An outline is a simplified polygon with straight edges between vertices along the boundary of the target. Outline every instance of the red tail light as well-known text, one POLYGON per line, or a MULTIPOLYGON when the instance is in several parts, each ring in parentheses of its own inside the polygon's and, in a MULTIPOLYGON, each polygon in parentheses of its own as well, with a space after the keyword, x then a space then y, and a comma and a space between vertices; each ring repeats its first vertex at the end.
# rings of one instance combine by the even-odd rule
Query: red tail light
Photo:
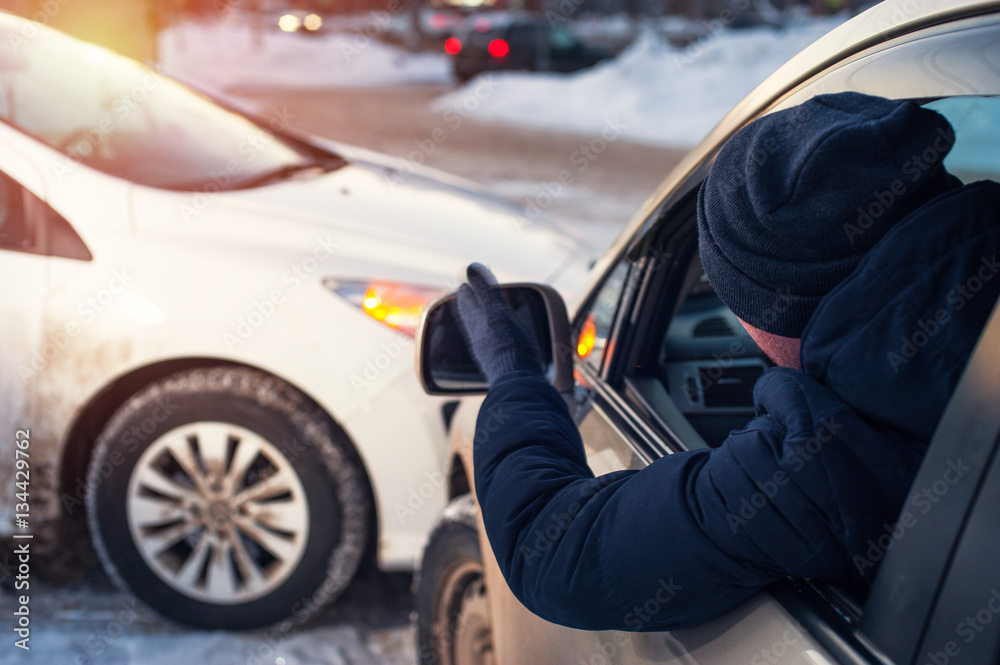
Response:
POLYGON ((499 58, 503 57, 509 53, 509 46, 507 42, 501 39, 496 39, 491 41, 488 47, 488 50, 491 56, 499 58))
POLYGON ((446 53, 450 55, 454 55, 460 52, 462 47, 461 41, 455 37, 450 37, 445 41, 444 45, 444 49, 446 53))

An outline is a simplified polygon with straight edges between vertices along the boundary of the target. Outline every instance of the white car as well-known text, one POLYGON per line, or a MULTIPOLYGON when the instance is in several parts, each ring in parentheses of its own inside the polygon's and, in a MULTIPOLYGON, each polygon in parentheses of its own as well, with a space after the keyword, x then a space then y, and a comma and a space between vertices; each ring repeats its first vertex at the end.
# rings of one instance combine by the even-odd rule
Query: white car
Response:
POLYGON ((20 18, 0 13, 0 369, 0 430, 11 444, 0 457, 0 537, 7 544, 29 542, 36 562, 87 550, 86 516, 92 542, 111 576, 154 609, 178 621, 203 627, 248 628, 291 617, 301 622, 343 590, 366 558, 386 569, 410 569, 446 498, 444 430, 455 403, 425 396, 414 376, 412 338, 423 303, 456 285, 471 255, 491 262, 504 279, 542 281, 573 290, 585 277, 588 249, 552 227, 526 221, 516 208, 439 174, 395 170, 385 157, 291 133, 287 111, 276 109, 254 122, 132 61, 20 18))

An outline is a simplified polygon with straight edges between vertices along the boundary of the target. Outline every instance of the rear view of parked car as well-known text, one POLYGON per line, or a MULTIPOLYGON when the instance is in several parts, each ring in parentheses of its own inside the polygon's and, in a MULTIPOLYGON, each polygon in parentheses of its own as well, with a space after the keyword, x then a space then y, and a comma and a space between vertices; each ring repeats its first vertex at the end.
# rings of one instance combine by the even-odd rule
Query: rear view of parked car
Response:
POLYGON ((506 70, 536 71, 569 73, 590 67, 609 57, 609 53, 585 45, 572 33, 563 27, 551 25, 546 19, 525 16, 512 19, 479 17, 466 22, 472 24, 445 42, 445 50, 453 56, 453 67, 456 77, 463 81, 483 72, 506 70))

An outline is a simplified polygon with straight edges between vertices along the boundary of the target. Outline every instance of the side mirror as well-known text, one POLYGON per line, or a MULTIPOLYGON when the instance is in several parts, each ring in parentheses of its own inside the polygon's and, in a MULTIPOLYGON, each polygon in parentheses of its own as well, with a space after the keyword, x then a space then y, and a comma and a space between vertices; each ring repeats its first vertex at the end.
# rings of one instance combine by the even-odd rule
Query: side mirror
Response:
MULTIPOLYGON (((465 395, 486 393, 489 385, 473 356, 466 339, 458 315, 456 294, 452 293, 436 300, 425 308, 416 336, 416 370, 425 392, 432 395, 465 395)), ((559 392, 570 392, 573 386, 573 359, 568 318, 564 301, 553 288, 539 284, 510 284, 499 287, 504 298, 524 326, 535 338, 541 353, 547 376, 559 392)))

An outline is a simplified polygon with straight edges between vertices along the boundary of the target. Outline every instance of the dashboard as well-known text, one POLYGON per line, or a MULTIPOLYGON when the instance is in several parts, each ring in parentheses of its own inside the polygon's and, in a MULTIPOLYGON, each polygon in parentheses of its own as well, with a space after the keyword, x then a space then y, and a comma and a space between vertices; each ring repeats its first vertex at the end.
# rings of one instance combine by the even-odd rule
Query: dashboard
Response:
POLYGON ((661 346, 658 364, 658 377, 681 412, 712 447, 721 443, 732 429, 741 429, 754 416, 753 385, 772 363, 745 330, 737 317, 718 297, 705 282, 700 282, 687 297, 671 322, 661 346))

